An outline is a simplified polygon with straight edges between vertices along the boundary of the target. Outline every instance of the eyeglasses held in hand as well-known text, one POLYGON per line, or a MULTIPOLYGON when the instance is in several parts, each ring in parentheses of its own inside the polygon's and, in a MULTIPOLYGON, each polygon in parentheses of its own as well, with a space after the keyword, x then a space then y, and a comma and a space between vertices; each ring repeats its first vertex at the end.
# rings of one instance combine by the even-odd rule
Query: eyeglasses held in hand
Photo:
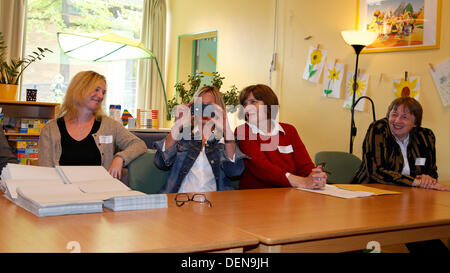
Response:
POLYGON ((209 207, 212 207, 212 203, 208 200, 204 194, 193 194, 192 197, 189 197, 189 195, 185 193, 177 193, 174 200, 176 205, 179 207, 183 206, 185 202, 193 201, 194 202, 203 203, 207 203, 209 207))

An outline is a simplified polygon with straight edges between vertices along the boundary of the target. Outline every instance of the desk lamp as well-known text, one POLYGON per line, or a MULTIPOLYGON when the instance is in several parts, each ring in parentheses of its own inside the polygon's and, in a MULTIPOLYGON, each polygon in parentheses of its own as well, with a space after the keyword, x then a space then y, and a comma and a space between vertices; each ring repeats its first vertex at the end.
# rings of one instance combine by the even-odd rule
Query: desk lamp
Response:
POLYGON ((360 100, 364 98, 369 100, 372 104, 372 108, 373 118, 375 122, 375 114, 374 103, 369 97, 365 96, 360 97, 355 103, 355 101, 357 86, 358 67, 359 55, 363 48, 369 45, 375 41, 377 37, 377 33, 375 32, 352 30, 346 31, 342 31, 341 34, 345 42, 353 47, 356 54, 356 61, 354 77, 352 89, 353 89, 352 99, 351 114, 351 119, 350 142, 350 149, 349 153, 353 153, 353 142, 356 135, 357 131, 356 127, 354 123, 354 109, 357 104, 360 100))

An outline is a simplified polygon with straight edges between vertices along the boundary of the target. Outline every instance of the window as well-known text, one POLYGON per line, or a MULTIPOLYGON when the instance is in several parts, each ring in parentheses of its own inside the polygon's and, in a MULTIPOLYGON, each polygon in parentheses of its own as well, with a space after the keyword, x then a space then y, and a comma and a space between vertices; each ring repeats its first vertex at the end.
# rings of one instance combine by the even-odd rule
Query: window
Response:
POLYGON ((208 38, 198 39, 194 40, 194 54, 193 73, 198 74, 200 73, 204 75, 201 82, 200 86, 207 85, 211 85, 213 77, 213 72, 216 72, 217 45, 217 37, 208 38))
POLYGON ((46 54, 46 58, 32 64, 24 73, 21 94, 21 98, 25 97, 27 88, 38 88, 37 100, 48 102, 62 102, 69 82, 76 73, 86 70, 93 70, 105 76, 107 80, 107 92, 104 102, 104 108, 106 112, 110 104, 122 104, 122 110, 127 109, 131 114, 136 114, 137 72, 138 62, 133 60, 103 63, 87 62, 69 58, 60 51, 57 39, 56 32, 83 33, 114 33, 135 40, 140 40, 143 9, 143 0, 28 0, 25 52, 30 52, 38 47, 51 49, 54 53, 46 54))
POLYGON ((186 34, 178 36, 178 52, 177 75, 177 82, 181 81, 186 82, 189 74, 190 75, 202 73, 204 77, 200 86, 211 84, 212 73, 217 71, 216 65, 217 51, 218 31, 214 31, 210 31, 193 34, 186 34))

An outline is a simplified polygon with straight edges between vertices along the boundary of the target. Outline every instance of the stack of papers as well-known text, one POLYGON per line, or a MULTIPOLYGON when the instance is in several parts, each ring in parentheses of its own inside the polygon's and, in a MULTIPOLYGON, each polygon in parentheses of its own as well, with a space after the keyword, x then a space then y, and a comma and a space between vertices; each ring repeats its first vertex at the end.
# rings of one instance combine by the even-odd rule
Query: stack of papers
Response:
POLYGON ((132 190, 120 181, 112 177, 103 166, 58 166, 54 168, 14 164, 7 164, 1 175, 1 185, 6 197, 20 206, 38 216, 51 216, 71 214, 102 212, 104 201, 108 201, 106 206, 114 210, 125 210, 167 207, 167 196, 165 195, 165 203, 163 197, 152 197, 141 192, 132 190))
POLYGON ((16 204, 38 216, 53 216, 70 214, 91 213, 102 212, 102 205, 103 201, 100 199, 96 199, 82 193, 76 185, 68 184, 62 184, 58 185, 52 185, 51 189, 37 185, 20 188, 17 189, 17 195, 16 204))
POLYGON ((350 198, 364 197, 377 195, 392 194, 399 194, 399 192, 388 191, 360 185, 342 184, 337 184, 333 185, 327 184, 324 188, 318 189, 309 189, 297 188, 297 189, 310 192, 328 195, 347 199, 350 198))
POLYGON ((104 201, 104 205, 105 207, 114 211, 135 210, 151 209, 162 208, 168 208, 168 200, 166 194, 155 194, 153 195, 129 196, 122 196, 114 197, 110 199, 104 201))

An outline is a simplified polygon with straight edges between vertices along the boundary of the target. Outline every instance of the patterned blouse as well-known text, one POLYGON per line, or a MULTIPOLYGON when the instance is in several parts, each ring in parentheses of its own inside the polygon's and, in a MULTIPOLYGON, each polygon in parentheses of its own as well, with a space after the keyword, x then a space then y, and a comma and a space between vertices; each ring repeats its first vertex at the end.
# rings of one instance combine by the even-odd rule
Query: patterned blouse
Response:
POLYGON ((414 127, 409 134, 409 143, 407 147, 407 156, 410 169, 410 175, 401 175, 404 165, 404 161, 400 147, 389 128, 388 119, 384 118, 373 122, 369 127, 364 140, 362 153, 363 161, 361 165, 354 175, 351 181, 352 184, 379 183, 411 186, 416 176, 417 175, 426 174, 436 179, 438 178, 436 161, 435 136, 430 129, 419 127, 414 127))

